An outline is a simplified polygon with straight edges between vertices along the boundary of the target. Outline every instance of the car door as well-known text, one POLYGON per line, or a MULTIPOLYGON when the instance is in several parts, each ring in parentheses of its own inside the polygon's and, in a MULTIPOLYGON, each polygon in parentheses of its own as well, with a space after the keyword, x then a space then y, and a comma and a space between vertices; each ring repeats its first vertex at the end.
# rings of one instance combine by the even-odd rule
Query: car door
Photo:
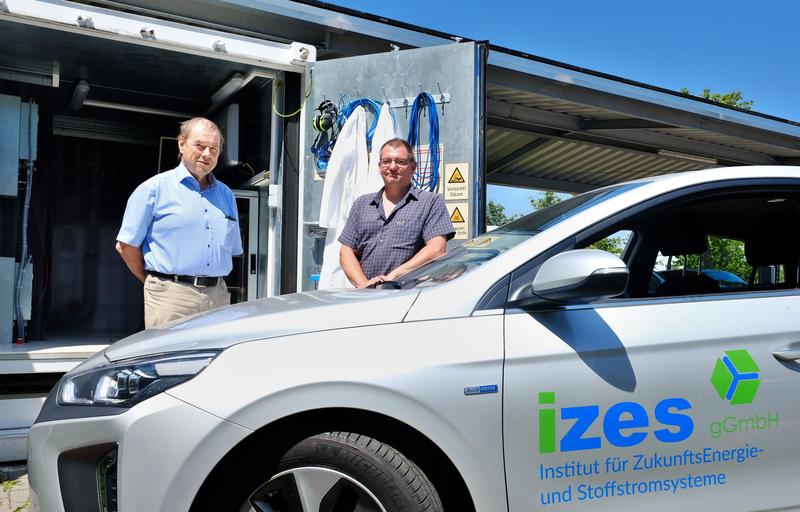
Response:
POLYGON ((507 308, 505 322, 506 360, 504 376, 504 443, 510 511, 514 512, 548 508, 564 510, 598 509, 603 510, 750 510, 800 506, 800 496, 794 492, 800 445, 795 441, 800 415, 796 397, 800 396, 800 368, 796 361, 800 329, 800 295, 795 285, 669 297, 636 297, 554 307, 531 306, 507 308))

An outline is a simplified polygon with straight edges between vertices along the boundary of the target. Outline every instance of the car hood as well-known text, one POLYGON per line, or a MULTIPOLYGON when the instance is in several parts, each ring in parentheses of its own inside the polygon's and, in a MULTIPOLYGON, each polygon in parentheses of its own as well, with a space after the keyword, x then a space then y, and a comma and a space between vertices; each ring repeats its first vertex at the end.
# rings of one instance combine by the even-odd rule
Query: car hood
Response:
POLYGON ((110 361, 173 351, 220 349, 245 341, 350 327, 401 322, 420 292, 416 290, 356 290, 352 289, 305 292, 246 302, 195 315, 167 325, 163 328, 146 330, 135 334, 113 344, 106 349, 105 356, 110 361))

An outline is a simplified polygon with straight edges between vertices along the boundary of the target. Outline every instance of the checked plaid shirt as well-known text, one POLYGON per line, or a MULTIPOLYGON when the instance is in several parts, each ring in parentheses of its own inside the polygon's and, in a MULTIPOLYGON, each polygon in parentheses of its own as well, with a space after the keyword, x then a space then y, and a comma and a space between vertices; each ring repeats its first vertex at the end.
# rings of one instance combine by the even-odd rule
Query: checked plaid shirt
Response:
POLYGON ((455 233, 442 197, 438 194, 411 188, 397 204, 387 219, 382 204, 383 187, 376 193, 363 195, 356 199, 343 230, 338 239, 340 243, 353 249, 368 280, 381 274, 385 275, 410 259, 431 239, 437 236, 445 236, 449 241, 455 233))

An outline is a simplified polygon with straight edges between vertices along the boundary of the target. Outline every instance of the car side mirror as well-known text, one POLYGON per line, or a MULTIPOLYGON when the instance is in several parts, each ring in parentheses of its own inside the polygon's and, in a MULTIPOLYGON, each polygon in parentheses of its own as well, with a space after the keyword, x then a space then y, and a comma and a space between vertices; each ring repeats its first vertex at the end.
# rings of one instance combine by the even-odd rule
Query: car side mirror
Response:
POLYGON ((543 263, 534 277, 531 287, 534 296, 550 301, 559 302, 585 303, 617 296, 626 290, 629 274, 626 264, 618 257, 605 251, 593 249, 578 249, 557 254, 543 263))

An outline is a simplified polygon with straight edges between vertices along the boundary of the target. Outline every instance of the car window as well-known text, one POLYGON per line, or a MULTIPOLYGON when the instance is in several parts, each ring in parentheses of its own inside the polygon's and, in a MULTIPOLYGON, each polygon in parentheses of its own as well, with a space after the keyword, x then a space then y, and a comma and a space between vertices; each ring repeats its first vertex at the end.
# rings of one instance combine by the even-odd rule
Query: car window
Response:
POLYGON ((658 286, 666 280, 678 277, 695 276, 706 276, 712 279, 717 285, 720 291, 745 289, 749 287, 748 281, 753 273, 753 267, 748 264, 745 252, 745 241, 713 235, 706 235, 707 250, 701 253, 678 256, 666 256, 659 252, 654 269, 650 291, 650 295, 655 295, 658 286))
POLYGON ((622 257, 626 250, 633 235, 633 231, 626 229, 618 231, 587 246, 587 248, 603 250, 622 257))
POLYGON ((782 201, 775 202, 773 192, 753 192, 753 195, 744 194, 740 197, 726 197, 685 207, 678 215, 667 215, 661 229, 654 229, 652 235, 656 240, 652 245, 659 248, 650 274, 647 294, 653 296, 689 295, 796 288, 798 284, 797 273, 800 245, 792 234, 800 224, 800 199, 793 191, 791 200, 782 196, 782 201), (696 214, 686 215, 694 209, 696 214), (791 265, 792 272, 786 272, 791 265))
MULTIPOLYGON (((795 235, 800 225, 800 191, 794 188, 742 186, 733 188, 708 189, 673 196, 667 201, 653 201, 629 212, 624 211, 577 235, 575 244, 559 248, 559 252, 577 248, 593 248, 605 250, 621 257, 629 268, 629 279, 625 293, 618 298, 693 296, 726 293, 755 292, 798 288, 800 280, 800 241, 795 235)), ((525 290, 524 286, 534 275, 528 276, 519 284, 515 273, 514 290, 525 290)))

